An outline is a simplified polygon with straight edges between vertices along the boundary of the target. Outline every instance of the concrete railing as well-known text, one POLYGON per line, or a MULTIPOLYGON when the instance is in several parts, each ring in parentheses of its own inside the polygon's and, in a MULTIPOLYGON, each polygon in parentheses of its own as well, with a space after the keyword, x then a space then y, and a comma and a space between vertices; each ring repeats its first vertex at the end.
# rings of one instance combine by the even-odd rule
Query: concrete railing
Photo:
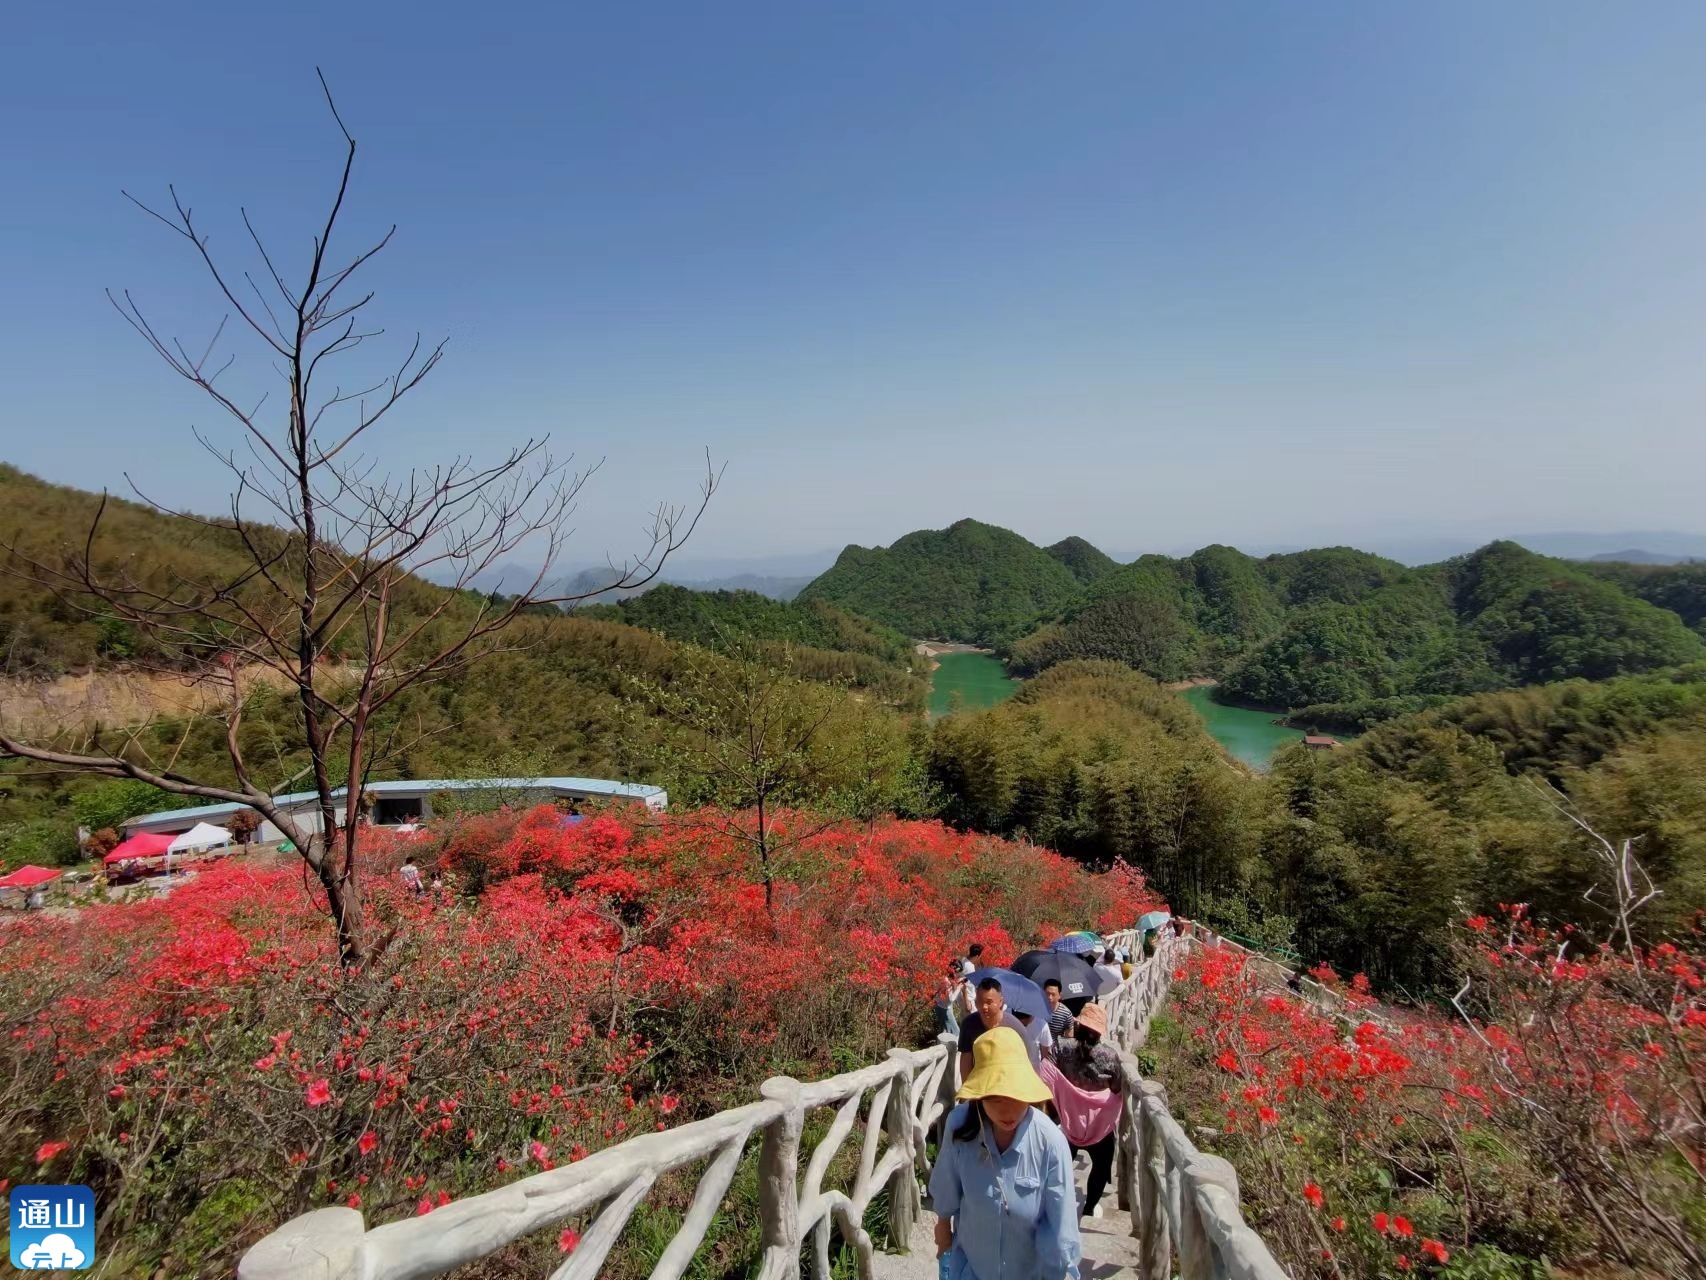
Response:
POLYGON ((641 1135, 566 1166, 536 1174, 493 1191, 454 1201, 426 1215, 368 1228, 357 1209, 322 1208, 291 1221, 249 1249, 238 1267, 240 1280, 418 1280, 481 1259, 525 1237, 590 1215, 577 1248, 552 1275, 552 1280, 592 1280, 633 1214, 663 1175, 699 1165, 698 1184, 679 1228, 651 1273, 655 1280, 675 1280, 684 1275, 720 1207, 748 1146, 758 1139, 763 1256, 759 1276, 774 1280, 800 1276, 801 1251, 810 1239, 818 1280, 829 1280, 832 1225, 856 1252, 861 1276, 870 1276, 873 1243, 863 1226, 865 1210, 879 1190, 889 1191, 889 1218, 894 1239, 905 1240, 920 1209, 919 1170, 926 1170, 926 1136, 952 1096, 954 1062, 948 1043, 921 1050, 893 1049, 882 1063, 813 1083, 773 1077, 760 1087, 761 1100, 669 1131, 641 1135), (848 1191, 824 1187, 830 1165, 857 1127, 861 1131, 858 1162, 848 1191), (805 1117, 820 1108, 835 1112, 827 1131, 809 1152, 801 1150, 805 1117))
MULTIPOLYGON (((921 1211, 929 1134, 950 1107, 958 1087, 958 1061, 951 1036, 924 1050, 891 1049, 884 1062, 808 1084, 780 1076, 763 1082, 759 1100, 668 1131, 641 1135, 569 1165, 532 1175, 496 1190, 456 1200, 426 1215, 368 1228, 359 1210, 330 1206, 292 1220, 250 1248, 238 1267, 239 1280, 422 1280, 492 1255, 511 1244, 573 1221, 583 1227, 579 1245, 551 1275, 551 1280, 594 1280, 629 1221, 662 1176, 697 1169, 697 1185, 677 1231, 651 1272, 653 1280, 680 1280, 721 1207, 745 1153, 757 1142, 762 1256, 757 1273, 761 1280, 798 1280, 809 1241, 813 1280, 830 1280, 832 1236, 837 1230, 854 1255, 861 1280, 872 1277, 875 1245, 864 1227, 865 1211, 878 1193, 887 1190, 890 1237, 904 1245, 921 1211), (846 1190, 824 1186, 830 1167, 857 1130, 858 1159, 846 1190), (833 1111, 826 1132, 808 1151, 803 1136, 809 1113, 833 1111)), ((1131 1212, 1132 1234, 1142 1240, 1146 1280, 1166 1280, 1175 1251, 1182 1280, 1283 1280, 1284 1274, 1239 1215, 1236 1177, 1227 1162, 1199 1154, 1167 1112, 1165 1092, 1156 1081, 1143 1081, 1125 1097, 1116 1165, 1118 1203, 1131 1212)), ((1141 1081, 1135 1058, 1170 984, 1172 970, 1194 941, 1167 932, 1153 957, 1136 965, 1132 977, 1101 1001, 1109 1011, 1110 1038, 1123 1054, 1129 1081, 1141 1081)), ((1111 940, 1136 952, 1141 940, 1128 931, 1111 940)))

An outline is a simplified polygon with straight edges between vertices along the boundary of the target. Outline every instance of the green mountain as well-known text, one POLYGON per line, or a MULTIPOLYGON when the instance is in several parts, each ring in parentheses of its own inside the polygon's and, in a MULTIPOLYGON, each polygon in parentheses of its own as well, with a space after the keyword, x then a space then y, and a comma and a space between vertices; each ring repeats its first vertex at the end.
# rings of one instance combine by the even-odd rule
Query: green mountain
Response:
POLYGON ((1091 583, 1117 570, 1118 563, 1086 540, 1072 535, 1044 549, 1047 553, 1068 568, 1080 583, 1091 583))
POLYGON ((891 627, 909 636, 989 644, 1006 643, 1032 628, 1040 618, 1068 605, 1081 591, 1079 579, 1064 562, 1012 531, 965 519, 944 530, 917 530, 886 548, 846 547, 830 569, 806 587, 797 598, 800 602, 827 601, 891 627))
POLYGON ((1594 577, 1610 582, 1638 598, 1675 613, 1699 634, 1706 637, 1706 562, 1696 560, 1684 563, 1668 564, 1589 562, 1580 566, 1594 577))
POLYGON ((5 652, 10 670, 31 675, 53 675, 93 666, 110 659, 166 657, 118 622, 97 620, 58 601, 52 592, 28 578, 27 559, 53 564, 66 546, 82 552, 96 515, 101 514, 96 538, 88 544, 95 570, 106 579, 126 578, 140 590, 169 594, 183 582, 233 579, 252 565, 235 532, 213 524, 173 518, 142 504, 109 497, 103 511, 101 495, 46 482, 8 464, 0 463, 0 540, 16 553, 0 552, 0 652, 5 652))
POLYGON ((717 652, 738 653, 756 650, 773 659, 783 660, 806 678, 843 682, 874 693, 883 702, 921 709, 927 689, 922 677, 913 676, 914 656, 910 642, 897 631, 855 615, 824 600, 784 602, 747 590, 702 591, 665 583, 615 604, 589 606, 576 611, 577 616, 623 623, 717 652))
POLYGON ((1224 672, 1244 653, 1279 633, 1291 610, 1321 601, 1357 601, 1407 573, 1401 565, 1347 548, 1333 548, 1255 559, 1230 547, 1214 545, 1179 559, 1150 554, 1095 581, 1059 618, 1013 643, 1010 656, 1016 671, 1035 672, 1074 658, 1121 661, 1163 681, 1224 672))
POLYGON ((1360 724, 1426 706, 1449 696, 1577 678, 1598 680, 1706 659, 1706 645, 1675 612, 1646 602, 1580 565, 1536 555, 1513 543, 1499 542, 1440 565, 1412 571, 1354 603, 1320 601, 1292 612, 1281 632, 1254 650, 1222 683, 1228 696, 1260 705, 1302 709, 1298 717, 1309 721, 1360 724))

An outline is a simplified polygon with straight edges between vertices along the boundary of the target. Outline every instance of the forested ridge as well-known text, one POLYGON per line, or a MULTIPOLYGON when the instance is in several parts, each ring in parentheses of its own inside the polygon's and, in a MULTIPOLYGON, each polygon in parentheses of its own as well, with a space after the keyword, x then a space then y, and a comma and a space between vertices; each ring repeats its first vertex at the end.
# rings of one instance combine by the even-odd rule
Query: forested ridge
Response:
POLYGON ((1179 558, 1147 554, 1122 567, 1081 539, 1069 538, 1044 551, 1011 532, 963 520, 946 531, 909 534, 886 551, 849 547, 837 565, 806 589, 805 598, 834 599, 909 634, 996 644, 1016 674, 1031 675, 1078 658, 1117 661, 1165 682, 1206 675, 1220 679, 1220 698, 1292 713, 1305 726, 1358 728, 1469 693, 1577 678, 1602 679, 1706 659, 1706 566, 1585 565, 1535 554, 1512 542, 1497 542, 1442 564, 1413 568, 1345 546, 1254 558, 1219 544, 1179 558), (1045 567, 1049 559, 1072 574, 1070 589, 1045 567))
POLYGON ((928 687, 915 667, 916 659, 909 641, 898 632, 819 599, 783 602, 748 590, 699 590, 663 583, 617 604, 587 606, 575 611, 578 617, 618 622, 721 653, 754 649, 817 679, 839 679, 888 703, 916 710, 921 707, 928 687))
POLYGON ((799 601, 826 600, 874 619, 912 637, 998 644, 1016 639, 1041 616, 1066 605, 1080 592, 1079 572, 1094 569, 1093 559, 1069 551, 1060 559, 1009 530, 966 519, 943 530, 922 530, 906 535, 887 548, 846 547, 831 568, 807 586, 798 597, 799 601), (1081 565, 1077 573, 1066 561, 1081 565))

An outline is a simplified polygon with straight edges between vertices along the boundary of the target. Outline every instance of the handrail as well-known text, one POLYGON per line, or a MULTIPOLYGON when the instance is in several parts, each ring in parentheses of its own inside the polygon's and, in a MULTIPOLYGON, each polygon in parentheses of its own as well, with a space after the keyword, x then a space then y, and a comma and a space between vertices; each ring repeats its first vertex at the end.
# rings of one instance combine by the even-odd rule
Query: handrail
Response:
POLYGON ((367 1228, 359 1210, 337 1206, 315 1210, 283 1225, 247 1251, 238 1267, 239 1280, 423 1280, 486 1256, 518 1240, 590 1211, 597 1211, 576 1249, 552 1280, 595 1277, 631 1216, 663 1174, 706 1161, 683 1222, 652 1273, 655 1279, 680 1280, 702 1242, 754 1134, 761 1134, 760 1193, 765 1255, 759 1274, 767 1280, 797 1278, 801 1248, 811 1239, 817 1280, 829 1280, 831 1235, 836 1226, 855 1251, 861 1275, 869 1278, 874 1245, 863 1227, 864 1212, 877 1193, 887 1188, 893 1237, 905 1241, 921 1209, 920 1170, 928 1176, 926 1136, 950 1104, 957 1085, 952 1040, 947 1038, 928 1049, 891 1049, 883 1062, 806 1085, 784 1076, 764 1081, 760 1100, 663 1132, 643 1134, 569 1165, 532 1175, 492 1191, 456 1200, 426 1215, 367 1228), (861 1121, 863 1132, 855 1181, 849 1191, 822 1188, 823 1175, 861 1121), (801 1137, 806 1113, 833 1106, 837 1115, 810 1155, 801 1184, 801 1137))
MULTIPOLYGON (((287 1222, 248 1250, 238 1266, 239 1280, 423 1280, 480 1259, 536 1232, 591 1214, 578 1246, 550 1280, 594 1280, 629 1220, 664 1174, 702 1164, 692 1201, 652 1273, 654 1280, 681 1280, 703 1240, 755 1135, 759 1136, 760 1280, 799 1280, 808 1240, 813 1280, 830 1280, 832 1236, 837 1229, 854 1254, 860 1280, 872 1280, 876 1247, 862 1224, 872 1198, 887 1189, 892 1239, 905 1243, 923 1208, 921 1181, 929 1178, 927 1138, 951 1107, 958 1088, 958 1058, 951 1035, 924 1049, 892 1048, 882 1062, 810 1083, 779 1076, 763 1082, 758 1100, 664 1132, 642 1134, 580 1160, 444 1206, 425 1215, 368 1228, 359 1209, 328 1206, 287 1222), (824 1188, 824 1179, 841 1148, 862 1128, 851 1188, 824 1188), (809 1151, 802 1149, 805 1116, 821 1109, 834 1110, 828 1129, 809 1151)), ((1111 1041, 1122 1054, 1129 1088, 1122 1109, 1117 1150, 1117 1203, 1131 1212, 1132 1234, 1143 1241, 1144 1280, 1167 1280, 1176 1250, 1182 1280, 1283 1280, 1283 1274, 1238 1212, 1236 1175, 1225 1161, 1200 1154, 1167 1112, 1165 1091, 1157 1081, 1143 1081, 1134 1058, 1170 985, 1173 967, 1195 940, 1165 931, 1153 956, 1136 964, 1132 976, 1104 998, 1111 1041)), ((1135 930, 1112 934, 1113 945, 1139 947, 1135 930)))

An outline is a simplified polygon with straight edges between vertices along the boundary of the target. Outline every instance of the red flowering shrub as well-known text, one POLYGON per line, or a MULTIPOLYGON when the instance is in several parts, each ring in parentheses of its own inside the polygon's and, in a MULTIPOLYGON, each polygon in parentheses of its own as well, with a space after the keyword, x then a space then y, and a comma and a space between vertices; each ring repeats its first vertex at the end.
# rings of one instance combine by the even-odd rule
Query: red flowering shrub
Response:
POLYGON ((342 971, 323 910, 297 869, 265 869, 240 859, 212 866, 165 898, 16 921, 0 931, 0 1111, 0 1177, 29 1182, 49 1160, 53 1179, 91 1184, 111 1232, 130 1253, 175 1275, 229 1274, 235 1253, 282 1220, 318 1205, 351 1204, 376 1222, 434 1210, 451 1199, 728 1104, 770 1073, 821 1074, 926 1035, 936 975, 970 938, 999 960, 1042 938, 1039 925, 1114 927, 1157 905, 1134 872, 1094 877, 1048 851, 905 821, 832 828, 806 842, 772 917, 739 849, 708 816, 613 812, 570 827, 546 809, 465 818, 438 840, 372 838, 366 895, 372 956, 359 974, 342 971), (407 852, 480 895, 411 895, 391 873, 407 852), (170 1257, 172 1240, 230 1241, 208 1256, 170 1257))
POLYGON ((1196 952, 1173 985, 1170 1014, 1154 1045, 1176 1109, 1206 1131, 1201 1144, 1235 1163, 1253 1225, 1298 1276, 1381 1276, 1445 1266, 1454 1255, 1477 1275, 1528 1275, 1539 1258, 1614 1260, 1637 1272, 1685 1275, 1706 1263, 1696 1228, 1706 1210, 1702 1195, 1706 1029, 1702 958, 1667 944, 1629 959, 1607 949, 1569 959, 1554 937, 1518 920, 1502 945, 1480 919, 1468 924, 1459 956, 1474 994, 1470 1020, 1441 1011, 1375 1011, 1367 994, 1316 971, 1354 1004, 1350 1016, 1338 1018, 1261 983, 1244 955, 1227 951, 1196 952))

